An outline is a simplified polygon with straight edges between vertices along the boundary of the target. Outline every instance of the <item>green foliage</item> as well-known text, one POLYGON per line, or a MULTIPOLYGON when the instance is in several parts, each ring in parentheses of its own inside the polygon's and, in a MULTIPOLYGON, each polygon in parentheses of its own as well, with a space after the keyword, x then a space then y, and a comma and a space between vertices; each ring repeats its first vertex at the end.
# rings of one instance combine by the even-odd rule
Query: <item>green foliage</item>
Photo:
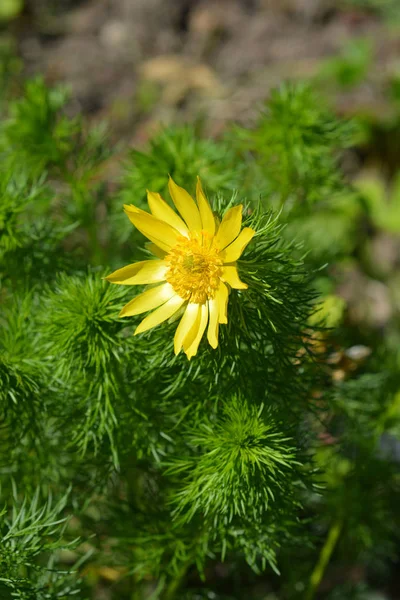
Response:
POLYGON ((386 373, 363 374, 356 379, 345 382, 333 389, 331 396, 334 412, 328 427, 330 435, 338 438, 339 443, 319 448, 317 458, 325 474, 327 488, 325 493, 322 517, 331 522, 340 523, 341 535, 337 551, 343 563, 357 556, 357 562, 368 566, 371 571, 378 574, 389 557, 393 556, 399 533, 397 526, 398 518, 398 507, 396 499, 399 493, 398 468, 394 460, 393 449, 394 440, 387 432, 389 414, 394 416, 398 423, 398 410, 393 410, 397 405, 395 392, 398 388, 398 375, 386 373))
POLYGON ((313 90, 306 84, 287 84, 272 92, 271 96, 254 130, 235 128, 235 136, 245 151, 255 153, 257 167, 255 175, 262 178, 263 184, 259 192, 273 196, 268 200, 279 206, 285 203, 287 210, 301 211, 318 202, 322 202, 344 188, 341 177, 337 167, 337 149, 342 148, 351 143, 355 128, 351 124, 339 121, 318 98, 313 90))
POLYGON ((208 544, 224 558, 229 550, 243 553, 248 564, 257 572, 265 569, 267 564, 277 571, 276 552, 280 545, 282 536, 287 537, 293 528, 296 512, 300 506, 303 484, 296 455, 297 451, 291 439, 286 436, 274 421, 272 413, 263 411, 264 406, 256 407, 234 396, 224 403, 223 414, 218 419, 210 418, 189 429, 186 439, 188 446, 186 452, 173 460, 168 472, 177 478, 177 491, 172 495, 173 517, 178 525, 198 521, 201 517, 203 530, 214 531, 208 544))
POLYGON ((101 373, 105 374, 110 365, 112 358, 119 360, 118 350, 120 344, 116 336, 119 330, 116 312, 119 302, 124 294, 124 290, 114 286, 110 286, 101 281, 99 274, 89 274, 87 278, 60 276, 54 288, 44 302, 44 308, 43 318, 47 318, 48 313, 53 315, 47 331, 49 335, 49 340, 54 348, 63 348, 63 356, 65 360, 82 366, 84 370, 92 370, 95 375, 101 373))
POLYGON ((288 444, 290 440, 282 436, 270 418, 266 418, 267 424, 261 417, 262 409, 249 408, 248 404, 232 398, 226 408, 224 417, 219 423, 205 422, 197 434, 193 432, 188 441, 192 447, 203 447, 203 453, 200 457, 195 454, 186 460, 182 458, 176 460, 170 472, 183 477, 183 488, 175 495, 174 500, 177 504, 176 512, 184 522, 191 520, 197 512, 210 516, 216 524, 219 519, 231 521, 234 516, 247 516, 255 522, 262 522, 262 516, 271 504, 277 503, 281 507, 283 498, 292 487, 286 488, 285 481, 288 477, 288 470, 294 467, 295 452, 288 444), (209 494, 210 489, 216 490, 213 495, 209 494))
POLYGON ((12 102, 9 107, 9 117, 4 126, 1 142, 2 151, 11 161, 12 167, 17 167, 11 159, 16 155, 19 164, 24 164, 27 173, 33 177, 40 175, 45 167, 62 165, 72 150, 71 137, 77 132, 78 122, 69 120, 65 117, 60 115, 60 111, 65 105, 68 97, 66 90, 62 88, 48 89, 42 79, 27 82, 24 97, 12 102))
POLYGON ((163 129, 155 135, 149 142, 149 150, 145 152, 133 150, 127 165, 123 187, 123 198, 125 203, 136 202, 143 198, 145 189, 166 191, 169 175, 181 185, 186 186, 193 193, 197 174, 206 181, 210 192, 222 192, 227 190, 231 191, 236 187, 240 177, 240 173, 234 173, 231 166, 234 159, 234 155, 227 145, 202 138, 200 132, 193 131, 191 127, 178 128, 174 127, 167 129, 163 129))
POLYGON ((1 520, 0 533, 1 537, 0 548, 0 562, 2 569, 0 581, 0 590, 2 594, 2 598, 24 600, 39 600, 76 597, 79 592, 76 581, 71 578, 68 572, 56 571, 54 560, 48 560, 39 564, 38 558, 42 559, 53 554, 63 548, 71 547, 75 542, 66 543, 63 539, 66 522, 66 517, 60 517, 67 501, 67 496, 63 497, 55 504, 50 496, 45 502, 41 503, 39 490, 29 499, 20 500, 15 485, 13 491, 13 504, 9 511, 5 507, 0 516, 1 520), (53 577, 57 573, 58 577, 53 577))
POLYGON ((249 164, 247 172, 249 196, 257 202, 261 195, 263 204, 283 211, 287 225, 283 235, 290 241, 305 242, 308 254, 308 260, 318 267, 328 261, 352 252, 356 243, 361 210, 357 195, 347 185, 338 166, 341 153, 359 138, 359 128, 354 121, 339 120, 311 86, 305 83, 293 84, 289 83, 274 91, 253 130, 235 127, 231 135, 232 143, 240 148, 249 164))
POLYGON ((72 436, 84 451, 89 441, 96 445, 106 433, 113 443, 113 429, 116 424, 113 401, 120 393, 118 373, 125 346, 118 335, 121 327, 117 320, 121 299, 125 293, 123 289, 107 285, 98 274, 90 274, 85 278, 74 276, 60 276, 54 287, 43 300, 41 319, 46 329, 46 349, 51 357, 57 356, 57 363, 54 367, 53 377, 62 382, 58 393, 70 395, 75 410, 82 410, 81 426, 75 427, 72 436), (52 317, 48 323, 49 313, 52 317), (69 384, 65 386, 67 379, 69 384))
POLYGON ((7 282, 15 288, 28 286, 28 282, 41 281, 53 277, 55 272, 59 269, 67 268, 71 258, 60 252, 63 242, 75 227, 74 223, 50 223, 46 216, 52 197, 49 189, 42 180, 32 184, 22 175, 14 175, 11 170, 0 173, 0 283, 7 282), (26 219, 26 215, 30 215, 30 219, 26 219), (24 278, 20 278, 23 272, 24 278))
POLYGON ((360 237, 364 233, 360 229, 363 217, 361 204, 358 195, 349 191, 336 197, 335 201, 315 208, 310 214, 299 214, 290 219, 284 233, 286 238, 306 241, 308 253, 307 260, 318 268, 323 260, 329 263, 341 257, 348 256, 354 252, 360 237), (329 228, 325 226, 329 221, 329 228))
POLYGON ((1 206, 0 225, 0 246, 2 254, 10 250, 14 250, 18 247, 23 245, 23 227, 21 223, 20 214, 27 209, 29 204, 35 202, 43 190, 38 186, 28 187, 26 180, 23 178, 13 179, 5 173, 2 173, 3 176, 0 183, 1 206))
POLYGON ((11 90, 15 85, 15 80, 21 69, 21 64, 19 59, 17 58, 15 50, 15 41, 10 37, 4 35, 0 37, 0 113, 2 114, 4 109, 6 108, 6 101, 11 90))
POLYGON ((310 318, 309 321, 311 325, 317 325, 322 321, 326 327, 333 328, 338 327, 343 320, 346 304, 344 300, 339 296, 331 294, 324 297, 319 305, 319 310, 313 313, 310 318))
POLYGON ((162 129, 150 139, 148 151, 133 150, 126 162, 122 188, 119 200, 115 205, 115 218, 119 243, 126 240, 132 229, 128 221, 122 215, 122 203, 128 204, 132 203, 143 208, 145 207, 146 190, 157 191, 166 196, 169 175, 180 185, 191 192, 195 190, 196 177, 199 175, 205 183, 209 193, 230 192, 238 187, 243 169, 238 161, 235 165, 235 155, 229 144, 202 138, 200 131, 195 131, 190 127, 174 127, 162 129))
POLYGON ((23 0, 3 0, 0 10, 0 21, 8 21, 16 17, 21 11, 23 7, 23 0))
POLYGON ((0 366, 1 376, 0 399, 2 412, 1 417, 2 421, 10 419, 14 426, 27 417, 28 421, 24 423, 25 427, 31 424, 32 413, 39 408, 40 396, 40 390, 45 373, 40 355, 34 347, 32 336, 32 324, 29 319, 32 306, 30 295, 23 298, 15 298, 13 310, 4 311, 0 318, 1 331, 0 346, 0 366))
POLYGON ((347 306, 336 287, 335 271, 351 256, 362 255, 364 223, 395 233, 396 193, 370 198, 368 189, 352 191, 339 169, 340 152, 354 141, 354 126, 337 118, 306 84, 287 84, 274 92, 254 128, 234 127, 224 140, 208 140, 192 127, 170 127, 155 134, 146 150, 131 150, 116 194, 108 183, 105 163, 111 154, 104 126, 88 129, 82 119, 66 117, 67 94, 61 89, 49 90, 41 79, 27 82, 22 95, 5 104, 0 143, 3 160, 0 175, 0 478, 4 510, 1 516, 0 597, 28 600, 85 599, 105 591, 110 599, 238 597, 260 598, 254 574, 261 574, 282 600, 298 597, 299 590, 317 591, 307 584, 332 529, 338 533, 330 555, 366 568, 384 568, 398 541, 398 476, 393 445, 399 434, 399 365, 380 346, 396 347, 398 324, 394 319, 390 343, 367 338, 376 344, 370 364, 347 362, 346 344, 360 343, 360 333, 347 328, 347 306), (248 289, 229 291, 228 323, 220 326, 220 344, 215 351, 203 340, 193 360, 173 354, 174 319, 140 336, 131 335, 139 317, 122 320, 117 317, 122 306, 137 294, 137 287, 112 285, 102 278, 114 268, 147 256, 143 236, 134 230, 122 210, 123 201, 144 207, 146 188, 165 194, 169 174, 192 192, 199 174, 218 219, 234 204, 244 203, 243 223, 257 232, 236 265, 248 289), (237 587, 225 594, 218 592, 219 572, 225 569, 237 587), (335 261, 330 272, 320 271, 326 260, 335 261), (87 553, 88 567, 82 572, 83 558, 87 553), (322 305, 316 289, 323 291, 322 305))
POLYGON ((389 188, 385 184, 379 177, 367 174, 357 180, 356 185, 362 200, 365 204, 367 214, 374 226, 387 232, 400 233, 400 176, 397 175, 389 188))
POLYGON ((352 39, 342 50, 340 55, 326 61, 323 66, 319 75, 323 82, 328 82, 332 80, 341 87, 346 88, 350 88, 357 85, 365 79, 372 61, 373 47, 371 40, 368 38, 352 39))

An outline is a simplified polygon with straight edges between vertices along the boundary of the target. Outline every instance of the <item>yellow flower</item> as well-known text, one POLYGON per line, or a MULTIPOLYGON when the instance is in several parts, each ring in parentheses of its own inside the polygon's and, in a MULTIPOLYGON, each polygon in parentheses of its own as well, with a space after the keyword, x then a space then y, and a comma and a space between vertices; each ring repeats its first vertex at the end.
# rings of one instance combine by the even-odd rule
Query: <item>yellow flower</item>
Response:
POLYGON ((197 353, 199 344, 208 324, 207 337, 210 346, 217 348, 219 325, 227 323, 227 305, 230 288, 245 290, 248 286, 239 279, 236 262, 256 232, 250 228, 241 229, 242 215, 242 205, 235 206, 227 211, 220 223, 213 214, 198 177, 196 193, 197 202, 170 178, 169 191, 179 215, 156 192, 147 192, 150 214, 132 205, 124 205, 125 212, 136 228, 150 240, 149 249, 158 258, 135 263, 122 268, 105 278, 113 284, 133 285, 152 284, 145 291, 134 298, 122 310, 119 316, 131 316, 151 311, 141 322, 135 331, 135 335, 154 327, 167 320, 182 313, 182 317, 174 335, 174 349, 176 355, 183 348, 189 360, 197 353))

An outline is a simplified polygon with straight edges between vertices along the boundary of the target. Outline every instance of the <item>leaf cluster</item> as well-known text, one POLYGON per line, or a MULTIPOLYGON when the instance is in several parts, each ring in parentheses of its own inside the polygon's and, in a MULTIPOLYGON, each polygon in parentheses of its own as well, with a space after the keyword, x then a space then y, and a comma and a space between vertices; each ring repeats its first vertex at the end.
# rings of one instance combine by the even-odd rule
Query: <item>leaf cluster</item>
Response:
POLYGON ((242 149, 253 154, 256 162, 256 178, 258 174, 263 180, 263 192, 269 195, 277 208, 286 203, 286 209, 299 211, 325 200, 331 195, 343 189, 343 183, 340 172, 337 167, 338 150, 352 144, 354 133, 354 124, 339 121, 334 114, 321 103, 314 90, 306 83, 296 85, 289 83, 273 91, 254 128, 250 130, 238 127, 234 129, 234 135, 242 149))
POLYGON ((75 597, 79 591, 78 582, 74 581, 69 572, 57 568, 54 558, 55 552, 76 546, 77 539, 67 543, 64 539, 64 533, 66 525, 66 518, 62 516, 67 500, 67 495, 54 502, 50 495, 44 503, 40 496, 40 490, 36 491, 30 500, 26 496, 22 501, 14 484, 13 491, 12 506, 4 508, 0 514, 0 562, 1 566, 0 589, 3 597, 8 599, 29 600, 54 600, 60 597, 66 598, 75 597))

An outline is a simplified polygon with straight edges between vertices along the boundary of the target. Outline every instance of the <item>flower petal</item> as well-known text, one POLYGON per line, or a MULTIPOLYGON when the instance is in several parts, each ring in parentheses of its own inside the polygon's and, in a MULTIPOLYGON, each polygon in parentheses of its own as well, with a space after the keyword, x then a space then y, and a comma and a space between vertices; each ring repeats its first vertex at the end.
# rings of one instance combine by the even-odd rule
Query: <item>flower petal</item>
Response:
POLYGON ((225 214, 220 225, 215 238, 215 244, 221 251, 238 237, 240 231, 242 220, 242 215, 243 205, 237 205, 228 210, 225 214))
POLYGON ((165 274, 168 268, 168 264, 161 260, 145 260, 126 266, 118 270, 106 277, 109 282, 116 284, 131 285, 157 283, 165 280, 165 274))
POLYGON ((109 275, 104 278, 111 283, 120 284, 125 284, 128 280, 136 275, 145 261, 141 261, 126 266, 122 268, 115 271, 109 275))
POLYGON ((176 330, 174 338, 174 350, 176 355, 179 353, 185 340, 190 335, 191 331, 196 323, 198 315, 200 311, 200 304, 189 303, 188 304, 180 322, 176 330))
POLYGON ((148 243, 145 243, 146 248, 155 256, 161 259, 162 260, 164 259, 167 253, 167 252, 158 247, 157 245, 151 242, 146 242, 148 243))
POLYGON ((222 273, 221 278, 223 282, 230 284, 231 288, 238 289, 247 289, 248 285, 240 280, 237 269, 236 265, 230 265, 222 267, 222 273))
POLYGON ((146 212, 132 204, 124 204, 123 207, 125 212, 132 212, 141 213, 146 212))
POLYGON ((175 212, 162 198, 160 194, 153 192, 147 191, 147 197, 149 206, 152 214, 158 219, 165 222, 185 236, 188 237, 188 228, 184 222, 175 212))
POLYGON ((137 296, 126 305, 124 306, 119 315, 121 317, 132 316, 155 309, 177 294, 176 293, 170 284, 166 283, 149 289, 148 289, 137 296))
POLYGON ((145 317, 136 329, 133 335, 136 335, 154 327, 167 320, 184 304, 185 300, 176 295, 174 291, 174 295, 164 304, 145 317))
POLYGON ((202 223, 202 229, 208 232, 212 237, 215 232, 215 219, 212 210, 208 201, 203 191, 200 179, 201 178, 197 177, 196 196, 197 203, 198 205, 202 223))
POLYGON ((168 252, 171 248, 177 244, 181 236, 178 231, 166 223, 143 211, 138 209, 133 211, 126 211, 129 218, 136 228, 151 241, 164 250, 168 252))
POLYGON ((228 293, 228 289, 226 285, 221 281, 218 289, 215 295, 215 300, 217 301, 219 309, 219 324, 227 324, 227 315, 228 293))
POLYGON ((186 190, 175 183, 171 177, 170 177, 168 186, 171 197, 177 209, 191 231, 200 231, 202 228, 202 223, 198 207, 193 199, 186 190))
POLYGON ((189 344, 187 338, 191 336, 193 329, 185 340, 183 346, 188 359, 190 360, 197 352, 199 345, 207 325, 208 319, 208 306, 205 302, 205 304, 200 305, 200 311, 196 321, 195 327, 196 333, 193 341, 189 344))
POLYGON ((218 345, 219 321, 219 305, 217 300, 214 298, 208 301, 209 313, 209 321, 207 334, 207 338, 210 345, 215 349, 218 345))
POLYGON ((226 263, 234 262, 239 259, 245 248, 251 240, 255 234, 254 230, 250 228, 244 228, 234 242, 224 249, 221 255, 222 260, 226 263))

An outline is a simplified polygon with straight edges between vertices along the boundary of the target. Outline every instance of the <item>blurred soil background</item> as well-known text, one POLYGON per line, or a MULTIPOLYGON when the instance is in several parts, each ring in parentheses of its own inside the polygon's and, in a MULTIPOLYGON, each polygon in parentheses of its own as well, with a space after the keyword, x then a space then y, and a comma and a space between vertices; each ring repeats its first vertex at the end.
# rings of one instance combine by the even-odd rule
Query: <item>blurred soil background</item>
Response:
POLYGON ((67 83, 72 91, 71 111, 84 113, 94 119, 107 118, 119 141, 123 136, 129 142, 142 142, 159 122, 191 121, 203 115, 210 135, 219 134, 227 121, 238 120, 245 123, 252 118, 271 88, 288 79, 308 78, 329 73, 336 77, 338 85, 332 90, 334 104, 341 113, 352 114, 362 111, 381 116, 390 111, 384 89, 400 74, 400 41, 396 20, 400 20, 400 6, 396 0, 50 0, 7 0, 2 0, 3 24, 8 20, 6 29, 15 41, 25 75, 43 74, 48 84, 67 83))

